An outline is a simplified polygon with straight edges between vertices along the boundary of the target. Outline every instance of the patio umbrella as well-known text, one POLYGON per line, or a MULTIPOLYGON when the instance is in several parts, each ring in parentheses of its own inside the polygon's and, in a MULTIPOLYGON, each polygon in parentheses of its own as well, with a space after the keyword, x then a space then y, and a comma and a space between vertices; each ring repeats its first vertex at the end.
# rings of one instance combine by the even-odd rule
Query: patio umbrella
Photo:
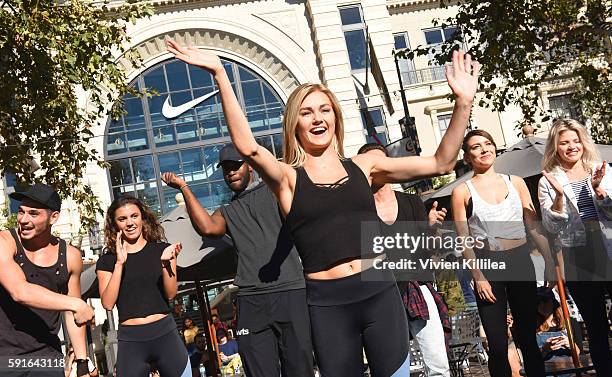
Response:
POLYGON ((181 242, 183 248, 177 259, 177 276, 179 281, 216 281, 234 277, 236 272, 237 262, 237 254, 230 237, 226 235, 218 239, 200 236, 195 229, 189 217, 187 210, 184 205, 179 205, 159 220, 164 229, 167 240, 171 243, 181 242))

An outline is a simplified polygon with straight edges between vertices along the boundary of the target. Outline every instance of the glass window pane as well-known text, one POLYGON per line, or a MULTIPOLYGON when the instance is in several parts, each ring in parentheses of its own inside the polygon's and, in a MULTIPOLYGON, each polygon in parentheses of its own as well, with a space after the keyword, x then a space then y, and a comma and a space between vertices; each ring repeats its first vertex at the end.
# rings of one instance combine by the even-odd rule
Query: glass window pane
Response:
POLYGON ((354 6, 350 7, 344 7, 339 9, 341 20, 342 25, 347 26, 345 25, 358 24, 363 22, 360 10, 358 6, 354 6))
POLYGON ((199 135, 201 132, 195 122, 190 123, 182 124, 176 126, 177 138, 179 143, 186 143, 193 142, 199 140, 199 135))
POLYGON ((127 144, 126 139, 124 133, 119 133, 115 134, 109 134, 107 137, 107 155, 113 155, 127 152, 127 144))
POLYGON ((176 142, 174 127, 170 125, 169 126, 158 127, 153 130, 154 134, 154 138, 156 146, 160 147, 175 144, 176 142))
POLYGON ((161 66, 149 72, 144 76, 145 86, 150 89, 155 89, 160 93, 167 92, 167 89, 165 81, 165 77, 163 71, 163 66, 161 66))
POLYGON ((266 124, 267 124, 270 129, 278 128, 282 128, 282 105, 278 104, 276 106, 272 107, 268 107, 267 112, 266 124))
POLYGON ((132 166, 136 182, 141 182, 155 179, 155 172, 151 154, 150 155, 132 158, 132 166))
POLYGON ((196 197, 200 203, 204 208, 212 208, 213 204, 213 200, 211 197, 209 184, 205 183, 201 184, 191 185, 190 188, 192 192, 196 197))
POLYGON ((124 124, 127 129, 140 129, 145 128, 145 123, 142 102, 141 98, 131 98, 125 100, 124 108, 127 113, 124 116, 124 124))
POLYGON ((135 189, 133 185, 129 185, 127 186, 122 186, 114 188, 113 189, 113 198, 115 199, 122 196, 127 195, 132 196, 136 196, 136 194, 135 189))
POLYGON ((193 99, 191 95, 190 91, 181 91, 183 92, 171 93, 170 96, 170 101, 172 105, 174 107, 182 105, 189 101, 193 99))
POLYGON ((273 142, 275 151, 275 155, 278 159, 282 159, 283 157, 283 135, 281 134, 275 134, 273 137, 273 142))
POLYGON ((171 188, 167 186, 163 186, 163 197, 162 199, 163 213, 167 213, 178 206, 178 204, 176 201, 175 197, 179 192, 178 190, 171 188))
POLYGON ((264 136, 256 138, 257 143, 262 146, 268 150, 273 154, 274 154, 273 146, 271 138, 271 136, 264 136))
POLYGON ((212 205, 208 206, 207 207, 212 209, 228 203, 229 203, 233 194, 227 185, 223 182, 214 182, 210 184, 211 192, 211 199, 212 205))
POLYGON ((144 150, 148 149, 148 144, 146 130, 141 130, 137 131, 133 131, 127 132, 127 141, 129 150, 132 151, 144 150))
POLYGON ((184 178, 187 182, 203 180, 207 178, 204 171, 205 168, 204 163, 204 157, 200 148, 195 148, 193 149, 184 150, 180 152, 182 164, 182 169, 184 173, 184 178))
POLYGON ((252 106, 256 106, 264 104, 264 98, 262 93, 260 81, 253 81, 249 82, 243 82, 241 85, 244 97, 245 105, 247 109, 252 106))
POLYGON ((223 176, 221 168, 216 168, 219 161, 219 152, 226 144, 215 144, 217 145, 207 146, 204 149, 204 155, 206 163, 206 172, 208 179, 213 180, 222 180, 223 176))
POLYGON ((447 40, 451 39, 453 35, 457 30, 455 27, 449 27, 445 29, 444 30, 444 39, 447 40))
POLYGON ((364 32, 363 30, 352 31, 344 32, 345 40, 348 49, 350 65, 352 70, 364 69, 366 64, 366 44, 364 32))
POLYGON ((133 181, 130 166, 129 159, 121 159, 123 160, 110 161, 110 175, 112 187, 113 186, 123 185, 133 183, 133 181))
POLYGON ((187 68, 185 63, 178 60, 172 62, 165 65, 166 72, 169 88, 170 86, 170 91, 175 91, 189 89, 189 83, 187 73, 187 68))
POLYGON ((263 107, 250 107, 251 111, 247 111, 247 117, 251 130, 254 132, 260 131, 268 129, 266 118, 266 113, 263 107))
POLYGON ((161 114, 161 110, 164 102, 169 95, 163 95, 161 96, 155 96, 148 99, 148 103, 151 122, 153 127, 170 124, 170 120, 166 118, 161 114))
POLYGON ((211 74, 201 68, 192 65, 188 65, 189 73, 191 79, 191 83, 193 88, 208 87, 212 87, 213 85, 212 78, 211 74))
POLYGON ((424 32, 425 36, 426 43, 429 45, 430 44, 438 44, 443 42, 441 30, 440 29, 436 29, 434 30, 429 30, 424 32))
POLYGON ((257 77, 253 75, 250 71, 243 67, 239 66, 239 74, 241 81, 253 80, 257 80, 257 77))
POLYGON ((226 72, 230 81, 230 82, 234 83, 233 65, 232 63, 225 61, 222 60, 223 65, 226 72))
POLYGON ((159 197, 157 189, 157 186, 155 182, 145 184, 141 185, 137 185, 137 197, 141 199, 149 208, 158 214, 161 214, 161 211, 159 197))
POLYGON ((203 139, 208 139, 221 137, 221 125, 217 114, 200 114, 198 109, 198 119, 201 130, 201 135, 203 139))
POLYGON ((407 48, 406 39, 404 34, 400 34, 398 35, 394 35, 394 47, 396 50, 403 49, 407 48))
POLYGON ((172 172, 180 176, 182 172, 180 168, 180 162, 178 152, 172 152, 170 153, 166 153, 158 155, 158 160, 160 172, 164 173, 165 172, 172 172))
POLYGON ((268 84, 262 81, 262 86, 266 103, 270 104, 273 103, 278 103, 281 101, 278 97, 273 91, 268 84))

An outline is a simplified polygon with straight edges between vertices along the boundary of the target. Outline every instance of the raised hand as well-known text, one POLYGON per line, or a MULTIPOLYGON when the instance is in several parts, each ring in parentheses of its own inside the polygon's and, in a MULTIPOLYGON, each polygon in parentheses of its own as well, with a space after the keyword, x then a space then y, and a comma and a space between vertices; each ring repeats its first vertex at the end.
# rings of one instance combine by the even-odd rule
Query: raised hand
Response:
POLYGON ((554 190, 557 195, 563 195, 563 188, 561 184, 557 181, 553 174, 543 170, 542 175, 546 178, 553 188, 554 190))
POLYGON ((164 262, 168 262, 174 259, 178 256, 182 249, 182 244, 180 243, 175 243, 165 248, 160 258, 163 264, 164 262))
POLYGON ((224 70, 223 65, 217 55, 209 51, 203 50, 193 46, 185 47, 179 45, 178 43, 171 39, 166 39, 167 50, 170 52, 178 59, 183 61, 188 64, 195 65, 205 69, 212 74, 216 75, 224 70))
POLYGON ((472 61, 471 56, 460 50, 458 51, 453 51, 452 62, 452 69, 448 66, 446 66, 446 73, 447 81, 453 92, 456 96, 458 100, 471 101, 474 99, 478 86, 478 76, 481 66, 477 61, 472 61))
POLYGON ((592 177, 591 183, 594 190, 598 189, 605 175, 607 163, 606 161, 603 161, 602 165, 596 169, 592 177))
POLYGON ((437 208, 438 204, 437 200, 436 202, 435 200, 428 214, 428 224, 432 227, 441 225, 445 218, 447 213, 447 209, 442 207, 439 211, 437 208))
POLYGON ((121 265, 122 265, 126 262, 128 255, 127 251, 125 248, 121 230, 119 231, 116 236, 116 255, 117 257, 116 264, 121 265))
POLYGON ((181 178, 174 173, 170 172, 166 172, 162 174, 162 180, 169 186, 175 189, 180 189, 186 185, 186 184, 185 180, 181 178))

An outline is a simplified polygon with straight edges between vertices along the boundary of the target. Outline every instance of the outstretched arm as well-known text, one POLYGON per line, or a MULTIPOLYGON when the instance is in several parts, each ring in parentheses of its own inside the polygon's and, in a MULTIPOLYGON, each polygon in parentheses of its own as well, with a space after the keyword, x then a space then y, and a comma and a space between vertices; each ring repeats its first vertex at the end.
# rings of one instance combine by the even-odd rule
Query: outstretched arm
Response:
POLYGON ((53 292, 41 286, 29 283, 26 279, 23 271, 13 259, 15 252, 16 245, 12 237, 8 231, 0 232, 0 271, 0 283, 15 302, 28 307, 58 311, 72 311, 76 324, 81 325, 92 319, 94 315, 93 309, 79 298, 68 296, 53 292))
POLYGON ((261 176, 275 194, 279 196, 282 189, 286 188, 287 179, 286 172, 291 170, 288 166, 278 161, 273 154, 263 147, 257 144, 249 125, 236 97, 226 72, 218 56, 210 52, 193 47, 182 47, 170 38, 167 42, 168 51, 173 53, 175 57, 187 63, 201 67, 212 74, 219 89, 223 109, 232 141, 237 150, 245 159, 261 176))
POLYGON ((171 187, 180 190, 185 200, 187 210, 191 220, 197 232, 203 236, 214 237, 222 237, 226 232, 226 221, 218 208, 212 216, 203 208, 197 198, 190 189, 186 182, 175 174, 170 172, 166 172, 162 174, 162 180, 171 187))
POLYGON ((452 70, 447 66, 446 71, 447 81, 456 97, 450 124, 433 156, 416 156, 397 158, 392 158, 369 154, 355 156, 355 163, 359 159, 369 159, 371 163, 364 162, 362 166, 370 165, 371 169, 370 175, 374 183, 380 184, 396 182, 403 182, 419 178, 448 174, 453 170, 469 120, 472 105, 478 86, 478 75, 480 68, 480 64, 472 61, 470 55, 460 51, 454 51, 452 59, 452 70))

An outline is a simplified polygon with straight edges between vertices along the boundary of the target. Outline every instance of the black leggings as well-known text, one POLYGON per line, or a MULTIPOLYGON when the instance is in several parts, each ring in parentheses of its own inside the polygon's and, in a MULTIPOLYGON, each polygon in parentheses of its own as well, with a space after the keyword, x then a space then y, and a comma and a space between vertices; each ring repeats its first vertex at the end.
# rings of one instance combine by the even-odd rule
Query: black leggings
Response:
POLYGON ((506 263, 506 270, 481 270, 490 283, 496 303, 483 301, 477 294, 476 298, 481 321, 486 335, 489 348, 489 357, 488 366, 491 376, 500 377, 511 377, 512 373, 508 358, 508 342, 506 318, 509 303, 514 321, 513 330, 514 339, 522 352, 526 372, 528 377, 545 377, 545 372, 543 359, 536 339, 537 315, 537 303, 535 275, 535 270, 529 254, 530 249, 526 245, 514 249, 503 251, 481 251, 477 252, 478 259, 485 259, 489 258, 494 261, 506 263), (520 281, 510 278, 520 276, 520 281))
POLYGON ((607 254, 598 223, 596 223, 596 231, 587 230, 587 245, 579 247, 564 248, 563 252, 565 269, 566 284, 575 302, 587 328, 590 354, 598 376, 612 376, 612 358, 608 341, 610 330, 607 311, 606 312, 605 299, 606 293, 612 297, 612 280, 611 263, 608 259, 607 254))
POLYGON ((148 377, 152 364, 154 364, 162 377, 192 377, 188 355, 185 347, 179 336, 173 317, 169 315, 155 322, 143 325, 120 325, 118 333, 118 351, 116 367, 118 377, 148 377))
POLYGON ((306 280, 314 350, 316 358, 322 377, 362 377, 364 373, 362 351, 364 347, 372 377, 409 376, 409 333, 406 313, 394 280, 363 282, 359 273, 348 277, 331 280, 306 280))

